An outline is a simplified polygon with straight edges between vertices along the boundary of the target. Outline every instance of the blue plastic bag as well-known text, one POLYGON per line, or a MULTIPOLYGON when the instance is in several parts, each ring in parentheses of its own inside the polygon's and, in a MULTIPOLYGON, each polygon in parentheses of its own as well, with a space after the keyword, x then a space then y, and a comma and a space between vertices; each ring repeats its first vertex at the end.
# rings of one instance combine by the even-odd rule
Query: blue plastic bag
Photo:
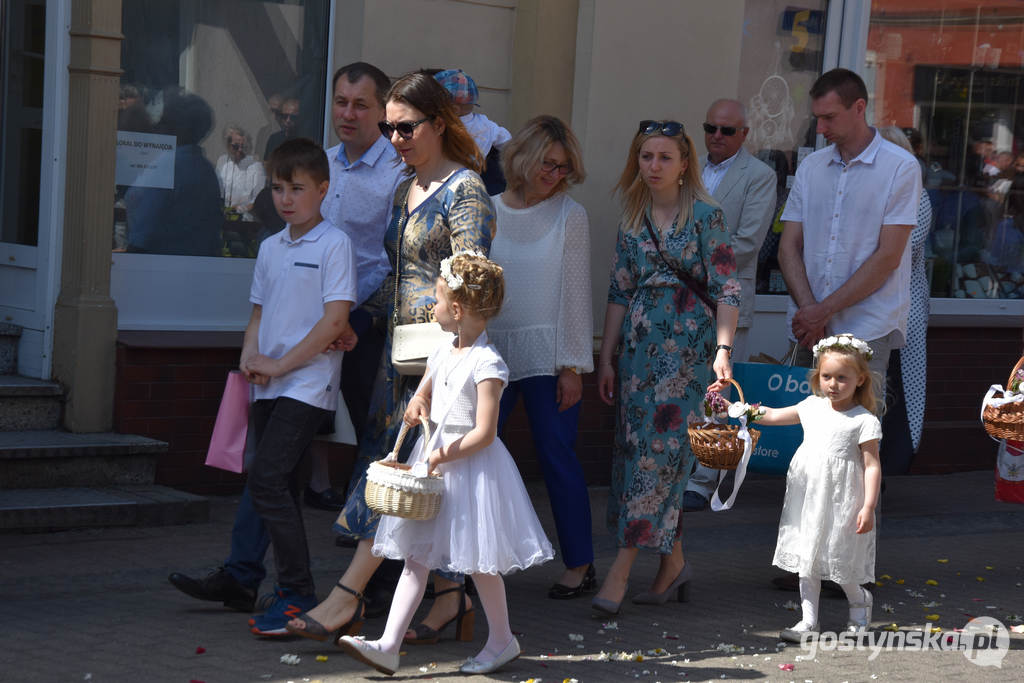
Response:
MULTIPOLYGON (((782 408, 797 404, 811 393, 808 377, 810 369, 805 367, 762 363, 738 362, 733 364, 734 379, 741 385, 747 404, 760 403, 771 408, 782 408)), ((801 425, 783 426, 767 426, 755 424, 756 428, 761 431, 761 436, 751 456, 747 471, 768 474, 785 474, 791 459, 804 437, 801 425)), ((731 400, 739 400, 736 395, 731 400)))

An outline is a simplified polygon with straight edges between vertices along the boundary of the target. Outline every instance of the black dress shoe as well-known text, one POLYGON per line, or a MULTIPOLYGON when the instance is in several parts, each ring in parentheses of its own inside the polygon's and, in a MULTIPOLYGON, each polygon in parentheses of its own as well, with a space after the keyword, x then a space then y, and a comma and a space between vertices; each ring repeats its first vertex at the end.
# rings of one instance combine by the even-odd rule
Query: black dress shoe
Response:
POLYGON ((557 583, 553 584, 549 590, 548 597, 552 599, 570 599, 594 592, 597 587, 595 566, 591 563, 588 567, 584 576, 576 587, 572 587, 557 583))
POLYGON ((318 493, 307 487, 304 493, 305 504, 309 507, 321 510, 332 511, 340 511, 344 508, 345 502, 345 497, 332 488, 325 489, 324 491, 318 493))
POLYGON ((184 593, 199 600, 221 602, 228 608, 245 612, 252 612, 255 606, 256 598, 256 589, 247 587, 241 584, 222 567, 211 572, 204 579, 194 579, 184 574, 175 572, 169 575, 168 579, 172 585, 184 593))

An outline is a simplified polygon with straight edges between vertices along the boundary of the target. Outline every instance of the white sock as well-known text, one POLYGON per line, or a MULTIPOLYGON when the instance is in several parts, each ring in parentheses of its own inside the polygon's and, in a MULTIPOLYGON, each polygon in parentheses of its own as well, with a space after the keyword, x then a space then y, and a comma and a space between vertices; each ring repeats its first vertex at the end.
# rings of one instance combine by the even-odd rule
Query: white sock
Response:
POLYGON ((867 601, 867 591, 860 585, 856 583, 852 583, 848 584, 840 584, 840 586, 844 592, 848 601, 852 604, 857 603, 862 603, 867 601))
POLYGON ((801 599, 802 617, 801 622, 808 627, 815 627, 818 623, 818 616, 820 595, 821 579, 816 577, 805 577, 801 576, 799 579, 799 587, 801 599))
POLYGON ((486 661, 492 661, 508 646, 513 637, 509 622, 505 588, 502 575, 482 574, 478 573, 471 575, 488 622, 488 638, 483 649, 477 654, 477 658, 486 661))
POLYGON ((383 635, 377 642, 381 650, 393 654, 400 651, 404 636, 423 597, 429 573, 428 567, 407 559, 404 568, 395 590, 383 635))

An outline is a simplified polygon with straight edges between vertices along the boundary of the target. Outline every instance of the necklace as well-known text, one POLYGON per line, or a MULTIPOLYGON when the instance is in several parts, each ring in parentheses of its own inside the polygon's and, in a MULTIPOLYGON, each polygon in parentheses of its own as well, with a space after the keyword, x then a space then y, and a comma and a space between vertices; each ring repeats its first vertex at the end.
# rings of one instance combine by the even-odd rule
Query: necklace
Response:
MULTIPOLYGON (((454 372, 466 357, 470 355, 471 347, 469 348, 465 348, 462 353, 458 355, 457 360, 453 363, 449 360, 446 364, 445 368, 444 383, 445 387, 449 387, 449 380, 454 372)), ((455 355, 453 351, 450 355, 455 355)))

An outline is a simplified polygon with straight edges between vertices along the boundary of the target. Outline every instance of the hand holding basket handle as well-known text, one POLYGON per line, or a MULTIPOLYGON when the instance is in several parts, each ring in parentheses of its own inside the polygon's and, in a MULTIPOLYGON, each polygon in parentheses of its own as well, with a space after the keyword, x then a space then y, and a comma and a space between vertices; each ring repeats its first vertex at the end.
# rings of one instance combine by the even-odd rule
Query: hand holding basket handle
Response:
MULTIPOLYGON (((409 465, 397 462, 397 456, 410 426, 403 422, 393 450, 384 458, 371 464, 367 471, 365 497, 368 507, 377 513, 417 520, 432 519, 439 512, 444 485, 442 477, 436 473, 422 478, 413 474, 409 465)), ((421 423, 424 429, 423 443, 426 448, 430 441, 429 423, 425 417, 421 417, 421 423)))

